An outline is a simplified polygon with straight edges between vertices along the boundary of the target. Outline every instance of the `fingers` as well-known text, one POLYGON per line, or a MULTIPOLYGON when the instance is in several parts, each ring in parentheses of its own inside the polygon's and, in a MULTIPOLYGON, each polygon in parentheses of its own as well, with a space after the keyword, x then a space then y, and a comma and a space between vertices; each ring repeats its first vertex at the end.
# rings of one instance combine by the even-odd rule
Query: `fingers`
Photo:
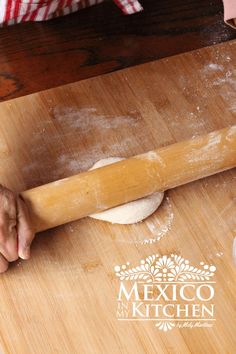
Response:
POLYGON ((8 268, 8 263, 17 260, 19 256, 21 259, 28 259, 30 256, 30 249, 31 243, 34 237, 34 233, 32 228, 29 214, 28 209, 25 203, 21 198, 17 197, 14 193, 0 185, 0 273, 5 272, 8 268))
POLYGON ((23 259, 29 259, 30 257, 30 247, 35 235, 32 227, 29 214, 28 209, 25 203, 21 198, 17 198, 17 219, 18 223, 17 223, 18 245, 18 256, 23 259))
POLYGON ((17 241, 16 224, 16 205, 14 193, 13 193, 7 189, 3 189, 1 186, 0 195, 0 252, 6 260, 10 262, 15 261, 18 257, 17 241))
POLYGON ((14 261, 18 259, 18 258, 17 235, 15 226, 13 227, 16 223, 11 221, 6 221, 4 224, 0 223, 0 253, 10 262, 14 261))
POLYGON ((0 273, 1 273, 5 272, 8 268, 9 263, 8 262, 2 254, 0 254, 0 273))

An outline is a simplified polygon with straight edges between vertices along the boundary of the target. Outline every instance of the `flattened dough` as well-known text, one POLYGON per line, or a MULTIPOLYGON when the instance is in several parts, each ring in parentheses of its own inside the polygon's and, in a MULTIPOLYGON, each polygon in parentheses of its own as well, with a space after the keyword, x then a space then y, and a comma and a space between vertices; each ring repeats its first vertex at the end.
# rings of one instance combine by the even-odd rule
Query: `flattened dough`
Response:
MULTIPOLYGON (((164 196, 164 192, 158 192, 149 196, 112 208, 96 214, 91 214, 89 217, 96 219, 105 221, 116 224, 131 224, 139 222, 143 220, 152 214, 158 208, 162 201, 164 196)), ((107 165, 123 160, 125 158, 115 157, 111 157, 109 158, 101 159, 92 166, 91 170, 107 165)))

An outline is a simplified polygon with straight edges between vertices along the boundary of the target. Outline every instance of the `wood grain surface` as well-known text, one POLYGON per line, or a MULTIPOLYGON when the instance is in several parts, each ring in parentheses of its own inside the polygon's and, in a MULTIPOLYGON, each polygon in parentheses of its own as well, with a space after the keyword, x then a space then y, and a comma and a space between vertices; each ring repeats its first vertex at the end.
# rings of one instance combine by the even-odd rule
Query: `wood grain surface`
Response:
POLYGON ((130 16, 124 16, 114 3, 110 1, 78 12, 74 14, 43 23, 28 23, 0 29, 0 100, 6 100, 64 84, 110 72, 123 68, 203 47, 236 38, 236 31, 223 23, 223 7, 222 0, 207 1, 203 0, 141 0, 144 7, 144 12, 130 16))
MULTIPOLYGON (((236 269, 232 259, 232 244, 236 229, 235 211, 236 185, 235 169, 168 191, 165 199, 159 210, 143 223, 128 226, 114 225, 87 218, 37 235, 32 247, 32 258, 27 262, 19 260, 10 267, 9 271, 0 277, 0 331, 2 353, 20 354, 63 353, 132 353, 197 353, 234 353, 236 344, 235 337, 235 281, 236 269), (116 316, 119 281, 114 272, 114 266, 129 263, 136 267, 142 259, 156 253, 163 255, 177 254, 189 260, 194 267, 202 261, 217 268, 215 276, 215 300, 216 320, 212 328, 175 328, 165 333, 157 328, 152 321, 118 321, 116 316)), ((109 156, 127 157, 235 124, 236 119, 235 94, 236 75, 235 68, 236 42, 232 41, 227 43, 146 64, 2 103, 0 107, 0 182, 18 192, 86 170, 97 160, 109 156)))
MULTIPOLYGON (((44 231, 112 208, 152 195, 157 192, 162 192, 236 167, 236 124, 229 127, 160 148, 137 155, 92 171, 87 171, 34 188, 20 193, 20 195, 28 206, 32 225, 36 233, 44 231)), ((128 222, 121 222, 122 225, 128 222)))

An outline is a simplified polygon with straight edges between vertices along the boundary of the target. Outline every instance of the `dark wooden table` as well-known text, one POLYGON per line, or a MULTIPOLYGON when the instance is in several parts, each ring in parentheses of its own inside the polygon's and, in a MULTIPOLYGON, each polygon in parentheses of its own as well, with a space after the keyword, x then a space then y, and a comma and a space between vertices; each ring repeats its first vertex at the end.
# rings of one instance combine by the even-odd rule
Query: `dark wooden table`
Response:
POLYGON ((42 23, 27 23, 0 29, 0 100, 5 100, 105 73, 110 72, 134 65, 173 55, 236 38, 236 31, 225 25, 223 21, 223 8, 221 0, 141 0, 146 11, 130 16, 124 16, 112 2, 108 2, 89 8, 68 16, 42 23))

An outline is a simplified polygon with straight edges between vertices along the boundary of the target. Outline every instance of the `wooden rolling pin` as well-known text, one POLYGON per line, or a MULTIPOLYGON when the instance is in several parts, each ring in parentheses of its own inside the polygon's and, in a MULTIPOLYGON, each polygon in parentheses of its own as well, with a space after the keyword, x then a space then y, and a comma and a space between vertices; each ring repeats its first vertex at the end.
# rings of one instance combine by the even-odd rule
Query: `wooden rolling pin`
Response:
POLYGON ((122 161, 91 171, 84 172, 74 176, 53 182, 21 193, 21 195, 30 208, 35 228, 37 232, 79 219, 94 213, 144 197, 158 191, 162 191, 232 168, 236 166, 236 125, 209 134, 178 143, 126 159, 122 161))

